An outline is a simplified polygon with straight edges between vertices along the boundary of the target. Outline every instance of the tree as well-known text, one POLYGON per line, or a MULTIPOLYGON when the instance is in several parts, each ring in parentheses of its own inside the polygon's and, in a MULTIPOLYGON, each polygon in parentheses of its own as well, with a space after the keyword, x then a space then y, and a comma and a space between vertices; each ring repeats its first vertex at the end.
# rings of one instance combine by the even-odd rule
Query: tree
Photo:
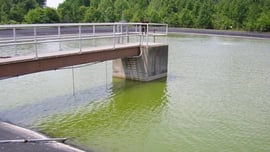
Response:
POLYGON ((208 29, 214 27, 212 26, 212 22, 213 18, 212 20, 213 8, 213 3, 212 5, 211 1, 205 1, 207 2, 203 3, 202 7, 201 7, 197 18, 195 22, 196 27, 201 28, 206 28, 208 29))
POLYGON ((85 8, 90 6, 90 1, 88 0, 66 0, 61 4, 59 5, 58 10, 59 13, 62 21, 65 22, 78 22, 83 21, 84 17, 84 15, 87 9, 88 8, 85 8))
POLYGON ((156 22, 157 23, 161 21, 161 18, 159 12, 153 9, 149 9, 147 12, 147 18, 146 16, 147 20, 147 21, 152 22, 156 22))
POLYGON ((0 23, 2 24, 3 23, 7 23, 9 19, 9 17, 8 13, 7 13, 10 7, 9 5, 10 5, 7 0, 2 0, 4 1, 0 1, 0 23))
POLYGON ((194 19, 192 15, 192 12, 186 8, 180 13, 179 12, 178 18, 179 16, 179 26, 183 27, 187 27, 189 28, 194 27, 194 19))
POLYGON ((12 7, 10 9, 9 19, 12 20, 16 21, 17 22, 22 22, 24 18, 24 15, 27 14, 28 11, 37 7, 38 7, 38 3, 34 0, 26 0, 22 1, 16 4, 17 5, 12 5, 12 7))
POLYGON ((47 21, 48 19, 47 20, 44 12, 43 9, 39 8, 35 8, 37 9, 30 10, 24 18, 24 21, 29 24, 38 23, 45 23, 46 19, 47 21))
POLYGON ((126 16, 125 15, 125 10, 129 9, 129 6, 127 1, 125 0, 116 0, 114 3, 114 12, 115 20, 118 21, 123 20, 127 20, 126 16))
POLYGON ((24 16, 24 21, 29 24, 40 23, 56 23, 60 22, 60 18, 55 9, 54 9, 47 7, 45 9, 39 8, 34 9, 29 11, 25 17, 24 16))
POLYGON ((87 9, 85 14, 84 17, 83 22, 98 22, 100 20, 101 14, 98 9, 94 8, 95 7, 91 7, 87 9))
POLYGON ((60 21, 60 17, 57 11, 56 10, 52 8, 46 7, 47 8, 43 9, 44 12, 47 19, 49 19, 45 22, 43 23, 59 23, 60 21))
POLYGON ((266 12, 261 13, 261 14, 257 21, 257 30, 263 32, 265 32, 270 31, 270 10, 269 10, 266 12))
POLYGON ((167 23, 171 26, 177 26, 193 28, 235 29, 253 31, 270 31, 269 26, 269 20, 270 0, 65 0, 58 8, 56 13, 51 10, 42 9, 47 0, 0 0, 0 24, 29 22, 59 22, 57 12, 60 16, 60 21, 65 22, 111 22, 123 20, 134 22, 140 22, 144 20, 151 22, 160 22, 167 23), (35 12, 31 10, 36 9, 35 12))
POLYGON ((113 22, 114 20, 114 14, 113 1, 111 0, 101 0, 101 1, 98 8, 99 12, 101 12, 101 16, 100 21, 103 22, 113 22))
POLYGON ((225 15, 221 13, 216 13, 218 14, 214 14, 213 16, 213 20, 212 24, 213 22, 213 26, 215 29, 219 29, 226 30, 231 29, 233 24, 233 21, 225 15))

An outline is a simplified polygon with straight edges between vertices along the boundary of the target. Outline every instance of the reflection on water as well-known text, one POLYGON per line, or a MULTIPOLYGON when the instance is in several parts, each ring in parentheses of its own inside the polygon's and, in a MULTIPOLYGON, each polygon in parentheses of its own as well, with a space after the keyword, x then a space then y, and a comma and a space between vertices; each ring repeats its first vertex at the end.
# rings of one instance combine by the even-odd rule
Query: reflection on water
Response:
POLYGON ((266 39, 256 39, 193 35, 182 35, 169 38, 169 63, 168 78, 146 83, 111 78, 111 62, 97 64, 75 69, 75 96, 72 95, 73 89, 73 83, 71 69, 67 69, 40 73, 0 81, 0 118, 41 131, 53 137, 67 137, 72 144, 76 144, 90 150, 105 152, 130 152, 145 151, 176 152, 180 151, 189 152, 198 151, 202 152, 231 151, 237 152, 248 151, 255 151, 266 152, 270 151, 270 67, 270 41, 266 39))
POLYGON ((101 100, 97 100, 75 112, 71 111, 63 115, 55 115, 50 118, 44 123, 41 124, 37 127, 53 136, 64 136, 67 134, 76 142, 86 147, 93 147, 99 151, 111 151, 111 149, 118 151, 130 151, 133 149, 142 150, 148 147, 148 145, 143 146, 146 142, 151 142, 155 135, 155 128, 161 123, 163 111, 166 105, 167 100, 166 97, 166 80, 160 80, 149 83, 143 83, 114 79, 111 96, 106 99, 101 100))

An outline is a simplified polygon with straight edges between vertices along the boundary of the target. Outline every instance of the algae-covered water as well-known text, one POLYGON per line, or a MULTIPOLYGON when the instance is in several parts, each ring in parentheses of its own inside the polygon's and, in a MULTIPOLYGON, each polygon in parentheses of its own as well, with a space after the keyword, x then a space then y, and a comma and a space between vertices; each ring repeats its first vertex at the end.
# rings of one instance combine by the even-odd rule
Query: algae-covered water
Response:
POLYGON ((179 35, 169 37, 169 62, 168 77, 151 82, 140 82, 111 78, 111 61, 75 68, 72 76, 72 69, 67 69, 38 73, 0 81, 0 119, 5 120, 40 131, 52 137, 64 137, 69 138, 69 142, 90 151, 105 152, 180 152, 214 152, 218 151, 231 152, 266 152, 270 151, 270 43, 269 39, 258 39, 209 36, 179 35))

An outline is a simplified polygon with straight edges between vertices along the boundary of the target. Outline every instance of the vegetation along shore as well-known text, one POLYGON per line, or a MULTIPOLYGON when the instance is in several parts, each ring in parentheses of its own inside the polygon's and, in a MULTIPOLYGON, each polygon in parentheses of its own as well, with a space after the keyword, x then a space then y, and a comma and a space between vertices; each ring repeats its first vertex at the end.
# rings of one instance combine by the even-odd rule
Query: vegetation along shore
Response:
POLYGON ((187 0, 106 0, 66 0, 56 9, 46 7, 46 0, 0 0, 0 24, 7 24, 34 23, 52 23, 67 22, 71 23, 84 22, 115 22, 123 20, 129 22, 140 22, 142 21, 168 23, 171 27, 196 28, 226 30, 239 30, 263 32, 270 32, 270 0, 187 0))

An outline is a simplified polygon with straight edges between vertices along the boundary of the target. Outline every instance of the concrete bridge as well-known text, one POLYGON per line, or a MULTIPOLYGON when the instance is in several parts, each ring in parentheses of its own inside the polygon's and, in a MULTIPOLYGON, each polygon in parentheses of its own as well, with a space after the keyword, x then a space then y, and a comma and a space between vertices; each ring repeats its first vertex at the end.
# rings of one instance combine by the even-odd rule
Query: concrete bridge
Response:
POLYGON ((0 25, 0 79, 8 78, 43 71, 59 69, 59 68, 94 62, 100 62, 109 60, 113 60, 113 76, 118 77, 142 81, 150 81, 167 75, 168 51, 168 45, 166 44, 168 29, 167 24, 145 23, 83 23, 79 24, 44 24, 22 25, 0 25), (77 46, 67 48, 64 46, 71 42, 77 46))

